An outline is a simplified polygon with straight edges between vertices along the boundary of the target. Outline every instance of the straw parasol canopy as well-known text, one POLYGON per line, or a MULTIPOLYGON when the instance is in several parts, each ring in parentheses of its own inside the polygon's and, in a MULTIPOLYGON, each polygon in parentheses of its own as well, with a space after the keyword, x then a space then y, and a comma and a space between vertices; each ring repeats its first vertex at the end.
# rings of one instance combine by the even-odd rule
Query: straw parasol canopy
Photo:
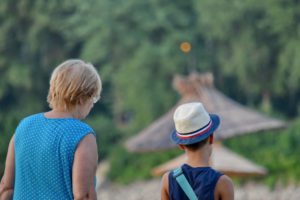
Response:
MULTIPOLYGON (((212 167, 217 170, 229 176, 258 176, 266 175, 268 171, 264 168, 231 151, 224 147, 219 143, 213 145, 213 151, 210 162, 212 167)), ((180 166, 185 163, 187 158, 185 154, 180 156, 157 167, 153 169, 152 174, 155 176, 160 176, 166 172, 174 169, 180 166)))
POLYGON ((178 105, 185 103, 196 101, 202 102, 208 112, 218 114, 221 119, 221 124, 215 135, 215 140, 222 140, 244 134, 251 133, 263 130, 276 129, 286 126, 285 122, 264 115, 256 111, 250 109, 229 98, 213 87, 213 77, 211 73, 201 74, 193 73, 186 77, 176 75, 173 81, 174 88, 178 91, 181 96, 181 98, 178 103, 165 114, 139 133, 126 141, 125 146, 130 151, 137 152, 141 152, 163 150, 175 147, 175 144, 172 143, 170 139, 170 132, 174 129, 173 114, 178 105))

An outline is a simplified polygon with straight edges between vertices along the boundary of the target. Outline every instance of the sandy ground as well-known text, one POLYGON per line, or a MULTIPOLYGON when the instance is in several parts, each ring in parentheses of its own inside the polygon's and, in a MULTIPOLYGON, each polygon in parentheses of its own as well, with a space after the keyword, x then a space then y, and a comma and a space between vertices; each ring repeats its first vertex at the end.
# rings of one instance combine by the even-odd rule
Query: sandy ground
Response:
MULTIPOLYGON (((107 174, 106 173, 109 167, 107 163, 103 163, 101 169, 98 168, 97 173, 97 178, 98 182, 96 187, 97 187, 98 200, 155 200, 160 200, 160 179, 154 179, 147 181, 141 181, 133 183, 126 185, 120 185, 112 184, 105 180, 103 174, 107 174)), ((293 186, 293 185, 282 187, 284 186, 279 186, 272 190, 268 187, 264 185, 250 182, 242 186, 235 186, 235 200, 300 200, 300 186, 293 186)))
MULTIPOLYGON (((119 199, 126 200, 156 200, 160 199, 160 179, 154 179, 149 181, 137 182, 124 186, 122 186, 106 183, 99 187, 97 191, 99 200, 115 200, 119 199)), ((300 200, 300 187, 290 186, 283 188, 278 188, 272 191, 267 187, 263 185, 258 185, 253 183, 249 183, 241 187, 235 187, 235 199, 238 200, 300 200)))

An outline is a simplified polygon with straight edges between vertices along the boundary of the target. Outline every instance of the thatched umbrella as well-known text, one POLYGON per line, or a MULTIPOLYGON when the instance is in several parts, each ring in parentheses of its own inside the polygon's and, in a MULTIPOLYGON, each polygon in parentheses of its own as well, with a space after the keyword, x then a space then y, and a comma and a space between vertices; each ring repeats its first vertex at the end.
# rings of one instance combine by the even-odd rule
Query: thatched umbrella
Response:
POLYGON ((139 133, 128 140, 125 145, 129 151, 140 152, 162 150, 172 148, 175 146, 170 139, 170 132, 174 129, 173 114, 177 106, 184 103, 196 101, 202 102, 208 112, 218 114, 221 118, 221 124, 215 135, 215 140, 221 140, 244 134, 265 130, 281 128, 285 126, 285 122, 269 117, 250 109, 227 97, 216 89, 213 87, 213 77, 210 73, 204 74, 198 74, 194 73, 187 77, 177 76, 174 79, 173 84, 176 90, 180 93, 182 97, 178 103, 165 114, 139 133))
MULTIPOLYGON (((220 144, 213 144, 213 151, 210 162, 211 166, 215 169, 221 172, 230 176, 259 176, 264 175, 268 172, 266 169, 250 161, 227 149, 220 144)), ((184 154, 153 169, 152 174, 156 176, 160 176, 164 173, 168 171, 172 170, 180 166, 185 163, 186 159, 186 155, 184 154)))

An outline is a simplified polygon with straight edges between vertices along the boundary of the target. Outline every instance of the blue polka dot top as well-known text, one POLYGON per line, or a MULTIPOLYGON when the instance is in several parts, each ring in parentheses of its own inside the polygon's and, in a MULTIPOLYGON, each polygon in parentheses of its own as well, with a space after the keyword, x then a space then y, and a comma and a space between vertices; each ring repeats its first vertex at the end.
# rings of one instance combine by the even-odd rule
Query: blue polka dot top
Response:
POLYGON ((46 118, 42 112, 28 117, 22 120, 18 126, 15 133, 15 183, 13 200, 42 200, 66 200, 73 199, 72 186, 72 167, 76 148, 79 142, 87 135, 91 133, 94 134, 93 129, 80 120, 71 118, 46 118))

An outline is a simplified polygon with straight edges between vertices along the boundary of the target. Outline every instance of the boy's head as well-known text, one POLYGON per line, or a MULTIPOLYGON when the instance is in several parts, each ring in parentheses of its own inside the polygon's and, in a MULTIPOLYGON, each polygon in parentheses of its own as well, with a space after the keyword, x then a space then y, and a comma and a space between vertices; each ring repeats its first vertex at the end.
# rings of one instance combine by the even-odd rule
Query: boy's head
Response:
POLYGON ((199 148, 205 144, 210 135, 212 135, 218 127, 220 123, 220 118, 216 115, 207 113, 203 106, 201 102, 195 102, 191 103, 187 103, 179 106, 175 111, 173 117, 175 125, 175 130, 171 133, 171 138, 175 143, 179 145, 183 145, 194 148, 199 148))
POLYGON ((182 150, 187 149, 190 151, 197 151, 197 150, 202 148, 202 147, 208 143, 212 144, 212 142, 213 136, 211 135, 212 138, 210 140, 210 136, 209 136, 203 140, 199 142, 191 144, 183 145, 179 145, 182 150), (183 146, 185 147, 182 147, 183 146))

